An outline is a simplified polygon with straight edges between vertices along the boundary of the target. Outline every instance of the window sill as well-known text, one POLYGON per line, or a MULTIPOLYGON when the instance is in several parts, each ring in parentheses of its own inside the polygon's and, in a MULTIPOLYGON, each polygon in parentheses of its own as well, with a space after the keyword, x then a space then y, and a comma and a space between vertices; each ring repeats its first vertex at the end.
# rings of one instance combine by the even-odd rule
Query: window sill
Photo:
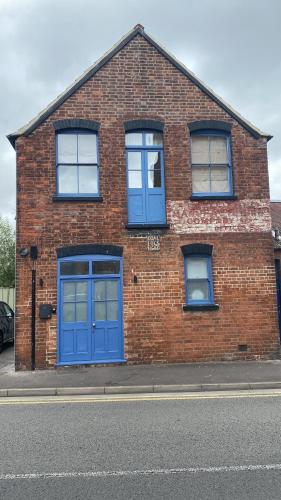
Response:
POLYGON ((64 201, 71 202, 102 202, 103 200, 104 199, 100 196, 88 196, 82 197, 84 196, 79 197, 69 196, 60 196, 56 195, 52 197, 52 201, 55 202, 66 202, 64 201))
POLYGON ((183 311, 204 311, 213 310, 217 310, 219 309, 219 305, 217 304, 205 304, 197 305, 185 304, 183 306, 182 305, 183 311))
POLYGON ((131 230, 139 230, 160 229, 169 229, 171 225, 167 224, 127 224, 125 227, 126 229, 131 230))
POLYGON ((235 195, 201 195, 203 196, 197 195, 192 195, 190 198, 191 201, 211 200, 236 200, 239 198, 235 195))

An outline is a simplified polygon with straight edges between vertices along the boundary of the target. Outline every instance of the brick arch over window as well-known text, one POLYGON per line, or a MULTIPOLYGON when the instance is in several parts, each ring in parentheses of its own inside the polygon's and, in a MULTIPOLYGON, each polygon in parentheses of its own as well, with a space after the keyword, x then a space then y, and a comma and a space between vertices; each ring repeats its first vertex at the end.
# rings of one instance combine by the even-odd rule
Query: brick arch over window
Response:
POLYGON ((197 243, 193 243, 195 244, 190 244, 182 246, 181 248, 183 255, 201 254, 204 255, 212 255, 213 247, 213 246, 209 244, 197 243))
POLYGON ((207 130, 221 130, 229 133, 231 132, 232 124, 219 120, 202 120, 198 121, 195 121, 188 123, 188 127, 190 131, 191 132, 207 130))
POLYGON ((63 119, 65 120, 60 120, 53 122, 53 125, 56 131, 58 132, 62 130, 69 129, 81 129, 90 130, 96 132, 98 132, 100 125, 99 123, 93 120, 77 119, 63 119))
POLYGON ((81 244, 83 245, 78 245, 62 247, 56 249, 58 259, 59 258, 82 255, 100 255, 123 256, 123 247, 115 245, 99 244, 81 244))
POLYGON ((124 122, 124 127, 126 132, 132 131, 135 130, 152 130, 156 131, 163 132, 164 128, 164 123, 160 121, 156 120, 140 119, 136 119, 138 120, 132 120, 124 122))

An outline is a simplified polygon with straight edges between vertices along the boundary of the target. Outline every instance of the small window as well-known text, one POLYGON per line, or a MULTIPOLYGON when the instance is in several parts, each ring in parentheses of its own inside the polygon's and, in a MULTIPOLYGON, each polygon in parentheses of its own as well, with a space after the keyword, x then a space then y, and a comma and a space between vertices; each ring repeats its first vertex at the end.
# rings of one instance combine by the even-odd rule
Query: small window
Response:
POLYGON ((187 300, 187 304, 199 304, 213 304, 214 300, 213 291, 212 275, 211 256, 203 255, 190 255, 185 257, 186 292, 187 300))
POLYGON ((97 140, 97 135, 91 132, 80 130, 82 131, 70 131, 57 134, 57 187, 58 195, 65 196, 98 196, 99 192, 99 182, 97 140))
POLYGON ((88 275, 89 273, 89 263, 85 261, 79 261, 77 262, 61 262, 60 265, 60 271, 61 275, 88 275))
POLYGON ((220 132, 205 131, 193 133, 191 137, 192 153, 192 187, 193 195, 201 197, 213 195, 216 196, 225 196, 233 194, 232 181, 232 173, 231 158, 229 134, 220 132))
POLYGON ((115 261, 111 260, 113 261, 94 261, 92 264, 92 270, 93 274, 119 274, 120 272, 120 261, 115 261))

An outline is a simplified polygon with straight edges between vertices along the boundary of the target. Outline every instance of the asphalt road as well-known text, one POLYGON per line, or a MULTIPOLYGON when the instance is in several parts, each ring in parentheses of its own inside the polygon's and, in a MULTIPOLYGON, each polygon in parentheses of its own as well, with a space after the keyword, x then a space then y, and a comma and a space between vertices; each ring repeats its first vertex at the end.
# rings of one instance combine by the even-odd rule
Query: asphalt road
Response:
POLYGON ((276 500, 281 498, 281 393, 272 395, 254 397, 250 394, 242 393, 240 397, 218 394, 188 396, 189 399, 174 399, 154 400, 150 395, 146 400, 124 397, 119 401, 114 398, 106 401, 95 398, 63 398, 48 402, 44 399, 27 404, 20 400, 0 401, 1 429, 0 452, 0 500, 11 499, 152 499, 256 499, 276 500))

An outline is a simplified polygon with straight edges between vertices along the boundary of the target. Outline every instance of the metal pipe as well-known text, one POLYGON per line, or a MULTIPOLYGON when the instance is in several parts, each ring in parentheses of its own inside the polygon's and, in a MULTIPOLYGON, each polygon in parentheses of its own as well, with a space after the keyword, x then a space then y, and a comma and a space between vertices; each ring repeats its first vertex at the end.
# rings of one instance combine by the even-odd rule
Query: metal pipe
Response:
POLYGON ((31 312, 31 363, 31 369, 35 371, 35 337, 36 315, 36 270, 32 268, 32 291, 31 312))

